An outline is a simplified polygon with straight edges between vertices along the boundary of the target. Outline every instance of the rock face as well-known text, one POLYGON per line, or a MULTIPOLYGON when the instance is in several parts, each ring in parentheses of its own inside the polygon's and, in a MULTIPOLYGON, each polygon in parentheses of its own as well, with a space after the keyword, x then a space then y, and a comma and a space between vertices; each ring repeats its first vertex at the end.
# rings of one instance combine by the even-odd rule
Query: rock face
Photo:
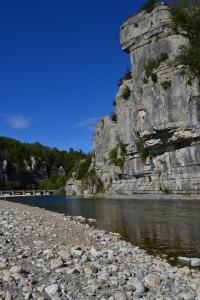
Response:
POLYGON ((120 38, 122 49, 130 53, 132 68, 132 79, 124 79, 116 96, 116 105, 115 110, 117 119, 115 123, 107 116, 97 124, 94 137, 94 149, 95 153, 93 165, 104 184, 105 192, 109 194, 118 194, 131 195, 135 193, 198 193, 200 186, 200 124, 198 120, 195 96, 199 95, 197 81, 189 82, 189 76, 186 67, 179 65, 175 63, 181 45, 190 43, 183 31, 172 28, 172 15, 168 6, 159 2, 151 13, 141 12, 135 16, 129 18, 121 27, 120 38), (120 159, 120 164, 111 160, 113 149, 117 150, 117 159, 120 159))

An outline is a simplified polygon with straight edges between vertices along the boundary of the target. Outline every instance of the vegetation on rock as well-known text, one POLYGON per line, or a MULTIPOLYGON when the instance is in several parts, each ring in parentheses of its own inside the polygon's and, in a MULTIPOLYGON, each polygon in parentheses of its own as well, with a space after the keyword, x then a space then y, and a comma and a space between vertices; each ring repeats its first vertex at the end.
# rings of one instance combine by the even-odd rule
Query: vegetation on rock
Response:
POLYGON ((129 87, 127 86, 125 86, 124 90, 123 88, 122 97, 126 100, 128 100, 131 95, 131 91, 129 87))
POLYGON ((89 154, 86 158, 78 162, 75 168, 76 178, 76 179, 81 180, 85 177, 87 176, 91 163, 92 159, 92 154, 89 154))
POLYGON ((82 184, 84 188, 85 189, 89 189, 91 193, 92 194, 96 194, 104 192, 104 186, 100 178, 97 174, 95 169, 91 169, 91 170, 87 172, 82 180, 82 184))
POLYGON ((132 74, 130 69, 127 69, 126 73, 125 74, 122 78, 119 79, 118 84, 119 88, 121 86, 124 80, 128 80, 132 79, 132 74))
POLYGON ((144 67, 145 75, 145 77, 144 80, 146 84, 148 80, 150 77, 155 84, 157 81, 157 74, 153 71, 156 69, 160 66, 161 63, 168 59, 168 54, 166 53, 161 53, 159 57, 157 58, 153 58, 148 60, 144 67))
MULTIPOLYGON (((199 80, 199 94, 200 92, 200 29, 199 31, 200 25, 200 0, 181 0, 173 2, 172 6, 173 22, 174 26, 183 30, 188 37, 190 41, 190 45, 182 45, 180 49, 180 54, 176 58, 177 63, 184 65, 188 67, 190 72, 190 78, 188 82, 191 84, 193 76, 193 79, 196 78, 199 80)), ((196 100, 197 117, 200 122, 200 104, 199 100, 200 96, 196 96, 196 100)))
POLYGON ((135 146, 136 144, 137 151, 140 157, 141 162, 144 163, 145 163, 148 156, 149 156, 149 152, 148 148, 145 147, 145 144, 143 139, 141 138, 137 138, 135 141, 135 146))
POLYGON ((117 116, 115 112, 112 113, 110 119, 111 117, 112 122, 116 123, 117 121, 117 116))
POLYGON ((171 80, 165 80, 167 81, 163 81, 161 84, 161 85, 164 90, 168 90, 171 86, 171 80))
POLYGON ((155 4, 158 2, 155 0, 148 0, 143 6, 141 9, 141 11, 144 11, 148 13, 151 13, 155 7, 155 4))
POLYGON ((110 150, 109 155, 108 157, 109 161, 110 164, 115 166, 122 167, 124 166, 125 158, 126 151, 124 146, 121 142, 118 146, 110 150))

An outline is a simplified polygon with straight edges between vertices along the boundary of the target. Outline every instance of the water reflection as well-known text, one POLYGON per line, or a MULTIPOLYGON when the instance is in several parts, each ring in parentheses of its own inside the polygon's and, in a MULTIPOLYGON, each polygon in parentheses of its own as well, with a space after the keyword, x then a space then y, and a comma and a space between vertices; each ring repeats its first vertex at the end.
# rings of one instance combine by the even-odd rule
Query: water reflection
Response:
POLYGON ((175 256, 180 255, 196 257, 200 257, 200 239, 199 235, 200 231, 200 202, 193 200, 189 201, 165 200, 117 200, 70 198, 51 196, 52 197, 33 197, 15 198, 11 200, 35 206, 43 207, 47 209, 70 215, 81 215, 88 218, 93 218, 97 219, 97 226, 106 230, 119 233, 127 240, 147 250, 152 253, 158 254, 165 253, 171 256, 175 256))

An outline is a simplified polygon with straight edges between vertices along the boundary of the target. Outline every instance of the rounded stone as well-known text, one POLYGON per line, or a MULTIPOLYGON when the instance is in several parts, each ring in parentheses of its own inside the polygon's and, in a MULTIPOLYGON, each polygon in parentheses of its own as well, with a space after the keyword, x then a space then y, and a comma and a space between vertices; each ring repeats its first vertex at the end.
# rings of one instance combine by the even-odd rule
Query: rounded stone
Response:
POLYGON ((52 296, 56 294, 58 292, 59 288, 58 284, 54 284, 47 286, 45 289, 46 294, 50 296, 52 296))

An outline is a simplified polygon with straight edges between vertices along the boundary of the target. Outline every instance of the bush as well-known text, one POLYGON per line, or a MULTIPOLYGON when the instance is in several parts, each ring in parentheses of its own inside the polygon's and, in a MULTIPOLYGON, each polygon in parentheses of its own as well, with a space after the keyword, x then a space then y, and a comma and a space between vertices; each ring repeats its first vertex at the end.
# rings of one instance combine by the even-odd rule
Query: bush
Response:
POLYGON ((171 86, 171 80, 167 81, 163 81, 161 84, 162 88, 166 90, 170 88, 171 86))
POLYGON ((178 64, 181 64, 189 67, 190 71, 193 75, 194 76, 200 76, 200 44, 198 45, 193 45, 187 46, 189 45, 183 45, 180 49, 180 53, 176 58, 178 64))
POLYGON ((124 159, 120 157, 119 159, 119 153, 118 155, 119 148, 117 147, 115 148, 111 150, 110 150, 108 158, 109 158, 109 163, 112 165, 120 167, 123 167, 124 163, 124 159))
POLYGON ((123 91, 122 93, 122 97, 126 100, 128 100, 131 95, 131 92, 129 87, 127 86, 126 86, 123 91))
POLYGON ((147 147, 146 149, 143 139, 139 138, 138 137, 135 141, 135 143, 137 150, 138 153, 141 161, 143 163, 145 163, 148 156, 149 156, 149 151, 147 147))
POLYGON ((156 59, 149 59, 147 63, 146 63, 144 67, 146 78, 149 78, 151 75, 154 69, 155 69, 159 66, 156 59))
POLYGON ((126 73, 125 74, 122 78, 120 78, 118 82, 118 86, 120 87, 124 80, 128 80, 132 79, 132 74, 130 70, 131 69, 127 69, 126 73))
POLYGON ((143 79, 143 83, 146 84, 148 83, 148 81, 147 77, 144 77, 143 79))
MULTIPOLYGON (((190 72, 190 76, 187 84, 192 84, 192 77, 198 79, 199 83, 199 93, 200 91, 200 29, 199 31, 200 25, 200 0, 180 0, 175 2, 174 2, 172 6, 173 20, 175 27, 180 28, 185 31, 190 41, 190 45, 182 45, 180 48, 180 54, 176 58, 177 63, 188 67, 190 72)), ((200 122, 200 96, 196 96, 196 100, 197 118, 200 122)))
POLYGON ((113 112, 110 117, 113 123, 114 121, 116 124, 117 120, 117 116, 115 112, 113 112))
POLYGON ((161 190, 162 192, 168 195, 172 193, 170 189, 167 187, 163 187, 161 190))
POLYGON ((157 75, 154 72, 154 70, 158 68, 162 62, 168 59, 168 54, 166 53, 161 53, 159 57, 155 59, 149 59, 147 63, 146 63, 144 67, 145 75, 146 77, 145 82, 147 81, 150 76, 152 80, 155 84, 156 83, 158 78, 157 79, 157 75))
POLYGON ((158 78, 157 74, 156 73, 152 73, 151 76, 151 78, 154 84, 157 82, 158 78))
POLYGON ((84 178, 87 174, 90 166, 91 164, 92 159, 92 155, 90 153, 87 158, 79 162, 75 170, 76 174, 76 179, 80 180, 84 178))
POLYGON ((114 108, 116 105, 116 100, 114 100, 112 104, 114 108))
POLYGON ((94 193, 94 191, 97 193, 103 192, 104 188, 103 184, 100 178, 97 174, 95 170, 96 169, 93 169, 89 171, 83 179, 82 181, 82 185, 87 189, 90 189, 92 194, 94 193))
POLYGON ((141 11, 144 11, 148 13, 151 13, 155 7, 155 4, 158 2, 155 0, 148 0, 143 6, 141 9, 141 11))
POLYGON ((177 57, 178 63, 185 65, 189 67, 191 72, 196 76, 200 76, 200 29, 199 31, 200 25, 200 0, 180 0, 174 2, 172 6, 173 22, 176 27, 181 29, 185 31, 189 38, 192 45, 183 45, 180 50, 181 50, 181 54, 177 57))
POLYGON ((56 175, 52 175, 51 177, 47 179, 40 183, 40 188, 42 189, 53 190, 62 189, 66 184, 66 177, 60 177, 56 175))

